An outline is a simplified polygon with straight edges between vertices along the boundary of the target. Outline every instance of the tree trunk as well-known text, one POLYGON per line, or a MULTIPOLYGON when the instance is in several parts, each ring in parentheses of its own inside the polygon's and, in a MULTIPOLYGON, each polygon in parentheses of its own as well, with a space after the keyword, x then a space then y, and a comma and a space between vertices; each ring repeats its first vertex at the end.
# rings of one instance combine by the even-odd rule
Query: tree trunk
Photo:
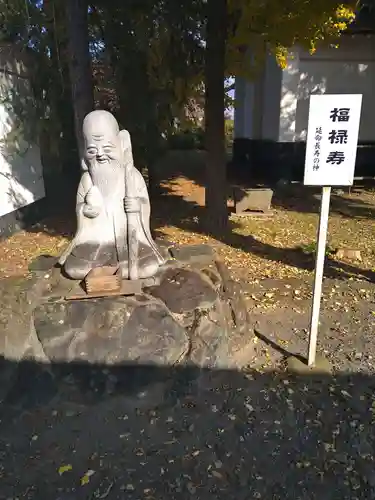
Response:
MULTIPOLYGON (((69 70, 69 58, 67 54, 67 47, 68 39, 65 32, 66 28, 65 17, 65 0, 44 0, 43 6, 46 34, 46 42, 50 55, 50 78, 47 90, 47 96, 51 109, 49 119, 55 125, 52 132, 48 130, 46 134, 53 135, 54 144, 58 145, 54 161, 50 165, 60 164, 60 172, 67 181, 75 188, 74 184, 79 176, 79 171, 72 100, 69 70)), ((57 175, 52 175, 55 182, 57 175)))
POLYGON ((207 9, 206 48, 205 71, 205 137, 207 154, 206 167, 206 213, 210 231, 215 232, 221 232, 226 229, 228 222, 227 195, 226 165, 225 130, 225 91, 224 86, 227 13, 227 0, 207 0, 207 9))
POLYGON ((82 123, 85 116, 94 109, 93 80, 89 47, 88 24, 88 4, 87 0, 65 0, 68 41, 69 66, 74 112, 75 131, 77 140, 78 151, 81 151, 82 145, 82 123))
MULTIPOLYGON (((147 69, 147 61, 144 52, 139 52, 132 63, 127 68, 122 62, 117 75, 117 94, 119 98, 119 113, 122 125, 128 129, 132 138, 134 159, 137 168, 146 167, 148 175, 148 189, 151 201, 158 199, 161 193, 160 184, 160 177, 155 169, 157 163, 164 151, 164 144, 159 125, 156 105, 157 99, 151 89, 147 69), (132 79, 127 78, 130 72, 132 75, 132 79)), ((112 63, 113 67, 119 66, 118 61, 112 63)), ((133 51, 130 43, 128 51, 133 51)))

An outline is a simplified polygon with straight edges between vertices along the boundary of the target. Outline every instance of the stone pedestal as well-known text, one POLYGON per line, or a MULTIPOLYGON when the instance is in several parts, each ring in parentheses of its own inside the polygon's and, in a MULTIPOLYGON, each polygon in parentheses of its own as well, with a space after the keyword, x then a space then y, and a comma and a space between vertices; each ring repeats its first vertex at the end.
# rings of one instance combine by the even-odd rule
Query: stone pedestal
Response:
POLYGON ((257 213, 269 214, 271 209, 271 203, 273 195, 273 190, 266 188, 260 188, 246 189, 235 187, 233 191, 235 212, 236 215, 249 215, 257 213))
POLYGON ((56 394, 80 405, 99 400, 118 391, 129 399, 129 404, 149 408, 161 403, 164 397, 169 397, 171 388, 199 375, 205 376, 200 369, 237 369, 249 364, 253 358, 254 336, 239 284, 231 280, 228 270, 217 258, 209 246, 187 246, 167 249, 169 256, 175 255, 153 280, 149 280, 139 294, 124 296, 65 300, 77 283, 63 277, 53 259, 40 259, 32 265, 33 278, 22 284, 23 295, 15 285, 11 287, 12 295, 7 303, 6 295, 2 294, 2 337, 7 347, 4 352, 9 359, 0 369, 0 396, 5 408, 17 406, 25 409, 48 402, 56 394))
POLYGON ((154 285, 144 287, 141 293, 131 296, 65 300, 68 284, 55 270, 50 277, 51 282, 47 292, 33 310, 33 320, 36 333, 46 356, 53 363, 83 363, 101 365, 123 365, 128 364, 166 366, 170 367, 182 363, 191 363, 200 367, 227 368, 245 364, 250 361, 253 335, 246 309, 236 283, 231 280, 223 264, 217 261, 214 253, 210 247, 193 246, 170 249, 171 255, 181 256, 181 260, 171 260, 165 268, 161 270, 154 285))

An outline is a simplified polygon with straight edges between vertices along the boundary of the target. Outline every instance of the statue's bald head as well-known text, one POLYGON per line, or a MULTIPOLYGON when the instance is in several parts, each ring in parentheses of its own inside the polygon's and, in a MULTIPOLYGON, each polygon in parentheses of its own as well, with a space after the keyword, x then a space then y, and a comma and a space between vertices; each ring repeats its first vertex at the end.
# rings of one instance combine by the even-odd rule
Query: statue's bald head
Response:
POLYGON ((113 115, 107 111, 101 110, 95 110, 86 116, 83 123, 84 153, 85 160, 89 165, 98 164, 105 164, 113 162, 119 164, 123 164, 123 150, 119 128, 117 121, 113 115))
POLYGON ((119 126, 115 118, 110 112, 103 110, 96 110, 89 113, 85 118, 83 124, 83 133, 84 137, 89 136, 100 136, 107 135, 110 133, 114 135, 118 135, 119 131, 119 126))

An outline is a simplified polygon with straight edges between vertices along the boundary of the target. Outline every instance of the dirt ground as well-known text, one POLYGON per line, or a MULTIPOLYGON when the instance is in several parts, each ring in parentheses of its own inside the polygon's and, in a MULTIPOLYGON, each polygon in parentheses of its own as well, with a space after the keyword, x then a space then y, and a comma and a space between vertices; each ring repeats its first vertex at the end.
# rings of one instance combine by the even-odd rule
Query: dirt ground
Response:
MULTIPOLYGON (((329 232, 329 251, 339 246, 361 250, 361 261, 343 261, 327 256, 318 347, 318 351, 328 359, 333 369, 332 374, 318 375, 311 373, 295 376, 284 368, 288 355, 306 355, 314 260, 313 254, 319 206, 318 193, 297 186, 277 191, 273 200, 274 216, 268 219, 232 219, 231 231, 215 239, 201 231, 203 195, 202 181, 203 161, 201 155, 183 155, 171 155, 161 170, 164 194, 153 207, 155 233, 177 243, 210 242, 231 269, 233 276, 241 283, 254 329, 254 354, 243 371, 204 371, 197 373, 188 368, 140 367, 119 372, 106 367, 62 366, 51 376, 42 366, 22 364, 18 382, 9 398, 0 405, 0 499, 126 499, 133 500, 196 499, 200 500, 239 499, 344 500, 375 499, 375 395, 375 300, 373 274, 375 268, 374 239, 375 192, 369 188, 354 188, 351 193, 339 193, 333 196, 329 232)), ((62 218, 47 221, 28 232, 22 232, 3 242, 0 248, 1 277, 25 273, 30 260, 41 253, 59 253, 75 226, 62 218)))
MULTIPOLYGON (((201 226, 204 202, 203 174, 204 170, 204 153, 188 152, 172 152, 157 166, 163 195, 152 203, 152 222, 155 235, 168 239, 177 244, 207 243, 213 246, 231 270, 234 276, 250 282, 265 278, 286 278, 312 275, 314 265, 314 256, 319 206, 319 191, 298 185, 276 190, 272 204, 274 216, 267 218, 238 217, 231 215, 230 231, 215 238, 206 233, 201 226)), ((333 277, 371 277, 375 264, 375 188, 357 185, 350 193, 342 191, 332 196, 328 241, 328 251, 332 252, 327 261, 326 275, 333 277), (340 247, 361 250, 361 261, 338 261, 333 255, 334 250, 340 247)), ((42 253, 57 255, 67 243, 74 230, 74 214, 63 215, 47 220, 28 231, 22 231, 0 243, 0 277, 24 274, 31 260, 42 253)), ((231 188, 228 187, 229 209, 231 206, 231 188)))
POLYGON ((304 374, 297 377, 285 370, 284 360, 291 354, 306 354, 311 287, 309 280, 292 278, 280 280, 269 279, 250 285, 244 291, 255 330, 254 355, 245 371, 206 370, 197 374, 191 368, 143 367, 112 368, 63 365, 55 367, 54 378, 36 364, 22 366, 18 382, 11 395, 0 407, 0 500, 10 498, 71 500, 104 498, 138 500, 190 499, 213 500, 229 498, 243 499, 301 499, 346 500, 375 498, 374 451, 375 396, 375 344, 374 340, 375 304, 373 283, 326 279, 318 347, 335 368, 331 375, 304 374))

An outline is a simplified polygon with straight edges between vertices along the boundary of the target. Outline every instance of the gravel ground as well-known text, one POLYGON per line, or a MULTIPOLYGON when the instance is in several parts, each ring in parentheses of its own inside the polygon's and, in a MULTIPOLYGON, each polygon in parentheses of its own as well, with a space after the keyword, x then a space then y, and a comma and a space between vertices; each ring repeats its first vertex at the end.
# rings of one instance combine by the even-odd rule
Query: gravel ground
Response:
POLYGON ((211 373, 207 372, 196 382, 186 383, 183 393, 171 390, 168 397, 155 408, 135 410, 125 396, 118 395, 86 408, 59 402, 38 412, 27 413, 2 430, 1 447, 3 456, 1 498, 89 499, 93 498, 126 499, 161 499, 274 498, 307 499, 311 498, 338 499, 375 498, 373 411, 375 404, 373 396, 374 380, 368 376, 307 377, 291 378, 279 374, 269 373, 244 375, 232 372, 211 373))
POLYGON ((34 368, 26 370, 11 399, 2 405, 0 433, 0 499, 149 499, 282 499, 375 499, 374 435, 375 397, 374 285, 366 282, 326 281, 319 341, 319 348, 331 362, 335 370, 332 376, 312 375, 293 376, 283 371, 283 360, 288 353, 303 353, 306 348, 311 282, 297 280, 266 280, 245 289, 258 338, 254 358, 244 372, 226 371, 196 372, 187 367, 129 370, 121 369, 115 373, 104 367, 95 370, 79 366, 72 376, 63 370, 54 380, 34 368))

